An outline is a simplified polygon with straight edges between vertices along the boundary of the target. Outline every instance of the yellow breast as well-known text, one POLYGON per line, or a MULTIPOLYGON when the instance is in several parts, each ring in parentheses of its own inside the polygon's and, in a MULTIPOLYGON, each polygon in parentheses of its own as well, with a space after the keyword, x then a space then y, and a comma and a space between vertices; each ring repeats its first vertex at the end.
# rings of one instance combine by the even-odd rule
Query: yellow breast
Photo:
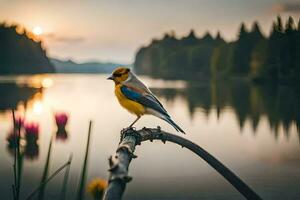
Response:
POLYGON ((125 96, 123 94, 121 91, 121 84, 119 84, 115 86, 115 94, 118 100, 122 107, 123 107, 129 111, 129 112, 134 114, 138 116, 145 114, 145 110, 144 106, 136 102, 129 99, 125 96))

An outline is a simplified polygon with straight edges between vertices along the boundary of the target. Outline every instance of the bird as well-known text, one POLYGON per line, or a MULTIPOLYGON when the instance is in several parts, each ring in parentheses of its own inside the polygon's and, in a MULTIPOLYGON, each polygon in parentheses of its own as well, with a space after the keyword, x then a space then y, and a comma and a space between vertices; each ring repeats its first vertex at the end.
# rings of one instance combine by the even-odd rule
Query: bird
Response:
POLYGON ((132 72, 130 68, 122 67, 117 67, 107 79, 109 80, 113 80, 115 84, 115 89, 114 91, 120 105, 131 113, 138 117, 132 122, 128 128, 132 128, 132 127, 143 115, 147 114, 155 116, 167 122, 175 128, 175 130, 184 134, 186 133, 173 121, 168 113, 158 99, 142 81, 140 81, 136 75, 132 72))

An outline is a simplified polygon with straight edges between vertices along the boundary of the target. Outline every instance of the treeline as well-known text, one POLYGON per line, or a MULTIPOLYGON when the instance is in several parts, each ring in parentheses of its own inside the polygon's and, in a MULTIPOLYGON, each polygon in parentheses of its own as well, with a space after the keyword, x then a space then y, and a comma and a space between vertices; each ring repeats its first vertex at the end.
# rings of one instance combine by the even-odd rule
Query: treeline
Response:
POLYGON ((35 40, 34 35, 23 28, 19 26, 15 25, 8 25, 4 23, 0 23, 0 75, 13 74, 23 74, 46 73, 51 73, 55 71, 54 68, 47 57, 46 52, 43 48, 41 41, 35 40))
POLYGON ((206 33, 203 38, 197 38, 192 30, 189 35, 180 39, 176 38, 174 33, 168 33, 160 40, 153 40, 149 46, 141 48, 137 53, 134 66, 137 73, 149 75, 153 77, 176 79, 194 79, 196 80, 209 78, 228 77, 248 77, 258 81, 270 80, 276 82, 282 81, 289 82, 300 81, 300 19, 296 26, 293 18, 289 17, 286 23, 283 23, 280 15, 273 24, 270 36, 266 38, 262 33, 258 23, 254 22, 250 30, 247 29, 244 23, 241 24, 237 40, 232 42, 226 42, 221 36, 219 32, 216 37, 212 37, 210 33, 206 33))

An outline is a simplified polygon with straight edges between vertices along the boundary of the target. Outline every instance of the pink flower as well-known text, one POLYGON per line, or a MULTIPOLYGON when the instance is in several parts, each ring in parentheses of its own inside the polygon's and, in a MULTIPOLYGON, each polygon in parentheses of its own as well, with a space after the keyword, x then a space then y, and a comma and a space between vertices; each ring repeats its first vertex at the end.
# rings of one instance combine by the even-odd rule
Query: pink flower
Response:
POLYGON ((27 124, 26 122, 24 126, 25 130, 25 136, 28 141, 29 138, 29 140, 33 139, 37 140, 39 135, 39 124, 35 122, 28 122, 27 124))
POLYGON ((68 119, 68 115, 65 113, 56 113, 55 116, 55 120, 58 127, 65 127, 67 123, 68 119))

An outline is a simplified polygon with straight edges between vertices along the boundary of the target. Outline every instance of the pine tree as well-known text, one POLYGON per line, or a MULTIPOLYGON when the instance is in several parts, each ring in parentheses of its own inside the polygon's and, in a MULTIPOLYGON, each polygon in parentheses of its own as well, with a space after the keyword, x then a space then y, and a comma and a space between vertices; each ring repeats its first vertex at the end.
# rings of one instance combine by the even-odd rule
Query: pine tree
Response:
POLYGON ((187 37, 188 38, 196 38, 195 33, 193 29, 192 28, 190 32, 187 37))
POLYGON ((296 40, 295 36, 296 30, 295 26, 294 19, 290 16, 287 21, 285 27, 285 33, 282 40, 282 48, 283 50, 281 55, 281 59, 283 63, 281 67, 281 72, 283 76, 284 79, 289 79, 295 76, 294 72, 296 63, 296 45, 295 47, 296 40))
POLYGON ((283 25, 282 21, 281 16, 278 15, 277 17, 277 21, 276 28, 278 32, 283 32, 283 25))
POLYGON ((243 75, 243 76, 247 75, 250 69, 250 62, 251 52, 253 47, 253 43, 252 45, 250 34, 246 28, 245 24, 243 22, 240 27, 239 34, 238 32, 239 37, 236 43, 235 43, 233 68, 232 69, 234 74, 239 75, 243 75))
POLYGON ((272 24, 271 30, 270 37, 271 38, 277 31, 278 33, 277 25, 274 21, 272 24))
POLYGON ((295 64, 296 64, 295 75, 296 79, 295 80, 298 84, 299 86, 300 84, 300 20, 299 18, 298 23, 297 32, 295 34, 295 38, 296 42, 295 40, 296 54, 295 52, 296 57, 295 64))
POLYGON ((255 21, 252 26, 251 31, 252 35, 257 39, 261 39, 264 38, 264 37, 262 33, 259 25, 257 21, 255 21))
POLYGON ((288 33, 292 32, 296 30, 294 20, 291 16, 288 18, 288 20, 285 27, 285 32, 288 33))
POLYGON ((216 36, 215 39, 215 40, 217 44, 224 43, 225 41, 222 37, 220 31, 218 31, 216 36))
POLYGON ((218 40, 222 40, 221 34, 220 31, 218 31, 215 39, 218 40))
POLYGON ((198 39, 195 34, 194 30, 192 29, 188 35, 181 40, 183 45, 196 45, 198 43, 198 39))
POLYGON ((267 52, 266 59, 266 63, 265 68, 266 66, 266 77, 264 78, 269 78, 273 81, 276 82, 279 78, 280 73, 280 69, 282 65, 281 60, 281 46, 283 34, 282 31, 282 25, 280 16, 277 17, 277 22, 273 22, 271 33, 268 42, 267 52))
POLYGON ((239 34, 238 35, 239 39, 240 39, 245 36, 248 32, 246 27, 244 23, 242 23, 240 27, 239 34))

